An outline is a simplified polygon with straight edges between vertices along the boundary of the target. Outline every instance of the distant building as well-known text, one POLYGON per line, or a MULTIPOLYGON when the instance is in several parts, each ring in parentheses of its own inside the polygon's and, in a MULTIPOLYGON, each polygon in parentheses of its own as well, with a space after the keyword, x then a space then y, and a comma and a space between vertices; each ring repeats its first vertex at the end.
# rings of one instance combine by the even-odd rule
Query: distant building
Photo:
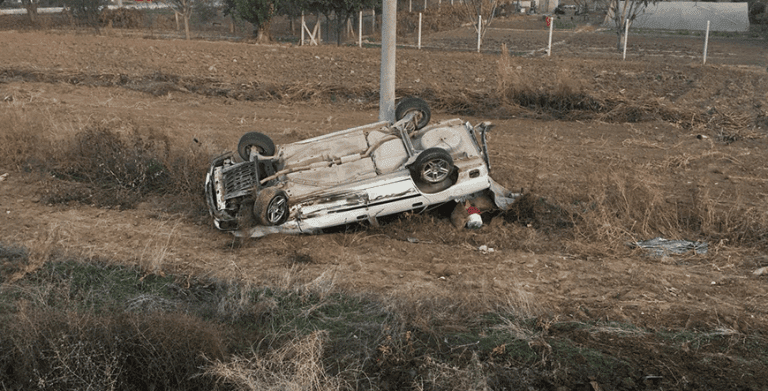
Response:
POLYGON ((537 6, 537 13, 544 13, 549 14, 554 12, 555 8, 557 8, 561 0, 539 0, 536 2, 537 6))
MULTIPOLYGON (((632 23, 632 28, 675 30, 706 30, 708 20, 710 24, 710 31, 739 32, 749 31, 748 3, 726 3, 679 1, 674 2, 660 2, 656 4, 649 4, 645 10, 640 12, 637 17, 632 23)), ((609 10, 605 20, 605 24, 612 25, 613 12, 609 10)), ((624 2, 619 2, 618 9, 622 9, 624 2)))

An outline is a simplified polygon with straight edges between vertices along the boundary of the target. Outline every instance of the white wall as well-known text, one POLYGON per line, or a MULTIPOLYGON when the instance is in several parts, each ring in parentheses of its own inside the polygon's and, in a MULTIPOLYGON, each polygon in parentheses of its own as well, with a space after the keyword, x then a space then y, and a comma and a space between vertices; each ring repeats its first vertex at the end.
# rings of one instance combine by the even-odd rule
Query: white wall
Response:
MULTIPOLYGON (((640 13, 631 26, 634 28, 680 30, 705 30, 708 19, 710 23, 710 30, 715 31, 743 32, 749 30, 748 9, 747 3, 719 3, 682 1, 684 2, 660 2, 654 5, 649 4, 645 11, 640 13)), ((610 11, 606 19, 606 24, 612 24, 610 11)), ((619 9, 623 8, 623 2, 619 2, 619 9)))

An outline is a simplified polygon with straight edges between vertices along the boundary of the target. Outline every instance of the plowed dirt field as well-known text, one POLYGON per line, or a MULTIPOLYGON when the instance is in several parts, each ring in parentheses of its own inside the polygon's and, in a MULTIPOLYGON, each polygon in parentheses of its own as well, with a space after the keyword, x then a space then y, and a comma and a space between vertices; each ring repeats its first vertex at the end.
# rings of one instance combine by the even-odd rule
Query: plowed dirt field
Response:
MULTIPOLYGON (((272 235, 261 239, 241 240, 214 228, 201 202, 184 208, 174 204, 173 195, 150 196, 129 207, 110 206, 102 202, 53 202, 81 188, 35 170, 33 161, 0 168, 0 228, 1 241, 33 247, 48 244, 71 254, 152 268, 158 272, 240 279, 259 284, 289 284, 288 280, 310 282, 338 290, 407 298, 415 302, 430 297, 512 302, 530 315, 546 321, 619 322, 653 330, 708 330, 731 340, 708 354, 675 356, 681 350, 637 337, 614 343, 612 333, 579 335, 577 330, 551 331, 572 334, 580 343, 634 359, 652 375, 663 376, 662 389, 766 389, 766 351, 751 352, 738 338, 768 331, 768 273, 758 273, 768 265, 766 234, 749 225, 739 237, 740 222, 718 217, 682 228, 684 217, 659 222, 666 215, 653 210, 710 210, 712 216, 753 216, 757 221, 768 218, 768 91, 765 40, 713 39, 707 67, 696 56, 701 43, 694 38, 642 37, 633 42, 644 51, 623 62, 614 48, 616 35, 590 31, 556 40, 567 51, 547 58, 525 33, 494 31, 488 42, 503 43, 520 56, 437 50, 397 49, 397 96, 420 95, 432 105, 434 120, 458 117, 474 123, 489 120, 496 124, 489 142, 494 179, 506 187, 532 195, 535 212, 515 216, 484 213, 485 226, 477 231, 454 227, 444 212, 402 216, 375 227, 348 227, 313 236, 272 235), (708 241, 708 253, 653 257, 627 243, 657 237, 708 241), (591 205, 607 205, 603 226, 586 228, 579 211, 562 211, 563 204, 589 209, 591 205), (522 103, 501 92, 518 84, 550 100, 522 103), (633 218, 633 223, 615 227, 612 215, 633 218), (756 361, 731 360, 728 348, 756 361), (560 95, 571 107, 560 108, 552 101, 560 95), (625 200, 601 204, 600 195, 625 200)), ((1 31, 0 40, 0 121, 38 125, 50 140, 70 141, 82 129, 98 125, 123 133, 162 134, 172 149, 211 156, 235 146, 242 133, 258 129, 281 144, 377 120, 379 48, 370 48, 143 39, 108 32, 101 35, 30 31, 1 31)), ((429 35, 424 42, 451 46, 465 31, 429 35)))

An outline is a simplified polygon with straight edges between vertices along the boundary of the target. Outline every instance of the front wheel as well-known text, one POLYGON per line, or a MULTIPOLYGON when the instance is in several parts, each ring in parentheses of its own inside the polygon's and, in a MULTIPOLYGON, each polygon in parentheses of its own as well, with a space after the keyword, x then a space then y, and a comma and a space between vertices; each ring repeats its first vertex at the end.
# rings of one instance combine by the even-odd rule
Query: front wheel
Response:
POLYGON ((419 118, 417 119, 416 126, 416 130, 422 129, 424 127, 428 124, 431 118, 431 112, 428 104, 422 99, 415 97, 405 97, 396 105, 395 115, 396 121, 398 121, 405 117, 409 112, 416 112, 419 118))
POLYGON ((274 143, 269 136, 259 132, 248 132, 241 137, 238 144, 238 155, 245 161, 250 161, 251 148, 256 148, 258 153, 265 156, 271 156, 275 154, 276 148, 274 143))
POLYGON ((421 153, 411 167, 411 171, 414 178, 422 181, 428 184, 437 184, 442 182, 449 178, 454 168, 453 160, 448 152, 441 148, 436 147, 427 149, 421 153))
POLYGON ((273 187, 269 187, 261 190, 257 196, 253 209, 254 216, 261 225, 268 226, 274 226, 283 224, 289 218, 289 207, 287 194, 282 190, 273 187))

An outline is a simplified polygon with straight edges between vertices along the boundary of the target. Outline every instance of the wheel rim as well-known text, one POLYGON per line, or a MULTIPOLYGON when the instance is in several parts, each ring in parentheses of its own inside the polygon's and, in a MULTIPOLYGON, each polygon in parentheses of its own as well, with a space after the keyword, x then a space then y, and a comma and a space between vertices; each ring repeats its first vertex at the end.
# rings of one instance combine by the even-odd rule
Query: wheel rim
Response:
POLYGON ((287 211, 286 204, 286 198, 279 196, 273 199, 270 203, 267 209, 266 214, 267 220, 272 224, 276 224, 280 222, 284 217, 287 211))
POLYGON ((404 115, 405 116, 408 114, 413 112, 416 116, 416 122, 419 126, 423 122, 424 116, 425 118, 424 112, 418 109, 413 109, 406 111, 404 115))
POLYGON ((450 173, 450 163, 443 159, 433 159, 426 162, 423 166, 421 176, 425 181, 432 183, 437 183, 442 181, 446 179, 450 173))
POLYGON ((256 145, 252 145, 246 148, 246 151, 250 156, 251 150, 253 150, 259 154, 263 155, 264 153, 264 149, 256 145))

